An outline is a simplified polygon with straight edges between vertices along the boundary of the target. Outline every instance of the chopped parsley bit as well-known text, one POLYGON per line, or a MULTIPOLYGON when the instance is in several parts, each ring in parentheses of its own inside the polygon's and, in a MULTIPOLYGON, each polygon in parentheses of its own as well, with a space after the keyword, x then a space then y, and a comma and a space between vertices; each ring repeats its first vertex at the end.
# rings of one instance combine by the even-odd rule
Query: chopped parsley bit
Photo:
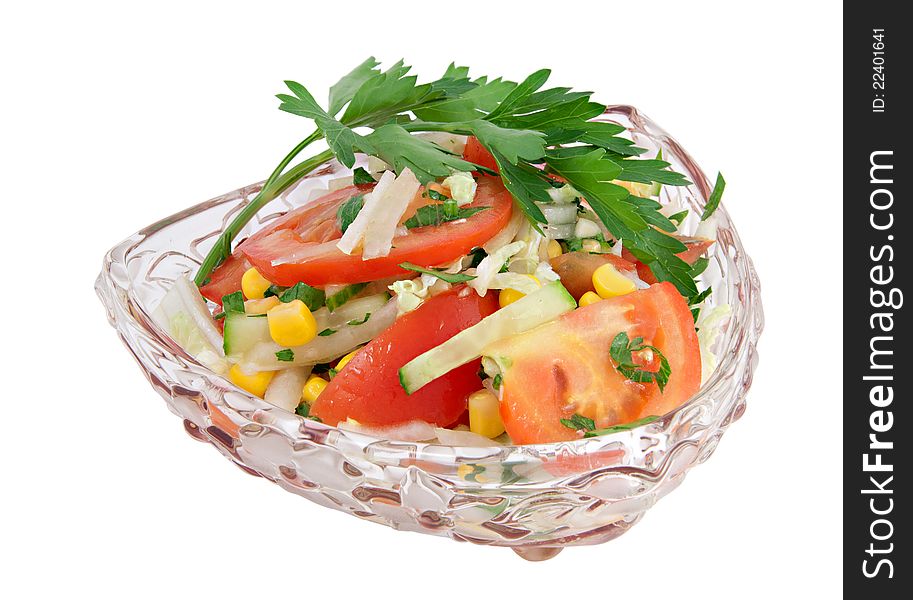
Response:
POLYGON ((290 362, 294 360, 294 354, 293 350, 289 349, 283 349, 275 353, 277 360, 285 362, 290 362))
POLYGON ((660 417, 653 415, 632 422, 615 425, 601 429, 595 429, 595 421, 579 414, 575 414, 569 419, 561 419, 560 422, 565 426, 576 431, 584 431, 584 438, 590 438, 633 429, 650 423, 655 421, 660 417))
POLYGON ((444 194, 435 190, 431 189, 426 189, 422 195, 433 200, 437 201, 444 202, 450 199, 444 194))
POLYGON ((220 312, 213 315, 213 319, 216 320, 224 319, 226 315, 227 314, 223 311, 224 312, 220 312))
POLYGON ((244 314, 245 310, 242 291, 238 291, 231 294, 226 295, 222 297, 222 304, 225 314, 238 313, 244 314))
POLYGON ((404 224, 407 228, 411 229, 419 227, 439 225, 446 222, 468 218, 476 214, 489 208, 490 207, 460 208, 455 201, 448 199, 442 204, 430 205, 423 206, 418 209, 413 216, 406 220, 404 224))
POLYGON ((571 238, 564 240, 567 248, 567 252, 577 252, 583 250, 583 240, 579 238, 571 238))
POLYGON ((361 325, 365 323, 369 320, 371 316, 371 312, 367 312, 362 319, 353 319, 347 322, 348 325, 353 326, 361 325))
POLYGON ((471 260, 468 268, 476 268, 487 255, 487 252, 483 248, 477 247, 478 248, 473 248, 467 256, 471 256, 471 260))
POLYGON ((279 297, 286 291, 286 287, 275 285, 277 284, 271 284, 264 293, 264 298, 274 296, 279 297))
POLYGON ((326 328, 318 333, 317 335, 323 337, 329 336, 334 334, 338 331, 337 330, 330 328, 326 328))
POLYGON ((707 220, 717 209, 720 203, 725 186, 726 183, 721 173, 718 173, 714 187, 707 202, 703 213, 701 217, 701 221, 707 220))
POLYGON ((327 375, 330 380, 331 380, 338 374, 338 370, 335 368, 329 368, 327 371, 327 375))
POLYGON ((595 430, 595 424, 594 420, 575 413, 570 419, 560 419, 561 424, 576 431, 582 430, 586 432, 595 430))
POLYGON ((629 380, 640 383, 655 382, 662 393, 671 373, 671 366, 660 350, 653 346, 644 344, 641 336, 630 340, 626 332, 620 332, 613 340, 610 347, 610 355, 616 365, 616 369, 629 380), (639 365, 633 362, 633 354, 641 352, 649 349, 660 358, 660 369, 655 372, 645 370, 639 365))
POLYGON ((500 373, 495 375, 492 381, 492 386, 495 390, 499 390, 502 384, 503 378, 501 374, 500 373))
POLYGON ((473 276, 460 273, 453 274, 434 269, 421 267, 412 263, 405 262, 398 264, 401 268, 412 271, 437 277, 437 278, 449 283, 459 283, 469 281, 476 278, 473 276))
POLYGON ((324 306, 326 299, 325 293, 323 290, 313 287, 301 282, 300 281, 280 294, 279 298, 282 303, 288 303, 297 299, 302 301, 308 308, 309 310, 314 311, 324 306))
POLYGON ((355 185, 370 184, 374 184, 375 180, 365 169, 361 167, 357 167, 353 173, 353 182, 355 185))
POLYGON ((310 405, 306 402, 301 402, 295 410, 295 413, 302 417, 307 418, 314 421, 323 423, 319 417, 310 415, 310 405))
POLYGON ((354 220, 362 209, 364 204, 364 195, 357 195, 350 198, 340 205, 337 211, 337 223, 342 233, 344 233, 354 220))
POLYGON ((682 223, 689 213, 688 209, 675 213, 667 218, 674 223, 678 227, 680 227, 682 223))

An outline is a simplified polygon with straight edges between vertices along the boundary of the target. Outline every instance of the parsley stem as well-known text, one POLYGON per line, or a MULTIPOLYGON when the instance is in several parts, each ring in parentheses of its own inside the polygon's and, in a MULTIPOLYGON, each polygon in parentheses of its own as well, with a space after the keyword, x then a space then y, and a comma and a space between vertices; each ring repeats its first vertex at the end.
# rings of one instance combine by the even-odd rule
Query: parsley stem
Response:
POLYGON ((212 271, 222 263, 231 253, 231 243, 241 230, 260 209, 275 198, 292 184, 333 157, 332 151, 327 150, 301 162, 283 174, 283 172, 299 153, 313 142, 324 137, 319 129, 307 137, 288 153, 268 178, 255 198, 239 212, 218 237, 213 247, 203 260, 194 280, 198 286, 204 285, 212 271))

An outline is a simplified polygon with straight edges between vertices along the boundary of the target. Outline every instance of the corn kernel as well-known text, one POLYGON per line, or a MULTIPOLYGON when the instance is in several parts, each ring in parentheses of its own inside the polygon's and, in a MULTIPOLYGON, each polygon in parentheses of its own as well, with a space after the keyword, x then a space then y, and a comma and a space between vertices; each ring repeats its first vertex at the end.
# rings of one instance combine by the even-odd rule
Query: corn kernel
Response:
POLYGON ((556 240, 550 240, 547 245, 547 254, 550 259, 555 258, 563 254, 563 251, 560 243, 556 240))
POLYGON ((279 304, 268 311, 267 316, 270 335, 275 342, 281 346, 290 347, 298 346, 308 343, 316 337, 317 331, 317 324, 315 318, 307 307, 301 300, 296 299, 291 302, 279 304))
POLYGON ((252 267, 243 274, 241 283, 244 296, 249 299, 262 299, 265 293, 272 283, 262 276, 257 269, 252 267))
POLYGON ((580 307, 584 307, 599 301, 603 300, 599 295, 592 291, 588 291, 581 297, 578 303, 580 307))
POLYGON ((274 375, 274 371, 262 371, 249 375, 243 372, 239 364, 234 364, 229 371, 229 378, 232 383, 254 395, 262 398, 274 375))
POLYGON ((362 348, 359 347, 340 358, 334 368, 337 372, 343 369, 351 360, 358 352, 362 348))
POLYGON ((500 413, 500 404, 498 398, 488 390, 479 390, 469 396, 468 403, 470 430, 475 433, 490 438, 494 438, 502 434, 505 430, 500 413))
MULTIPOLYGON (((509 288, 504 288, 499 295, 499 306, 502 308, 512 303, 527 295, 519 291, 509 288)), ((526 273, 526 276, 533 280, 538 286, 541 286, 541 282, 534 276, 526 273)))
POLYGON ((321 377, 312 375, 305 384, 302 391, 302 399, 309 404, 312 404, 320 395, 327 386, 329 382, 321 377))
POLYGON ((270 296, 270 297, 259 299, 253 299, 245 301, 245 313, 251 315, 260 315, 265 314, 274 307, 280 304, 280 300, 275 296, 270 296))
POLYGON ((610 263, 606 263, 595 270, 592 276, 592 280, 595 291, 602 298, 609 298, 624 295, 635 291, 636 287, 634 282, 620 274, 618 270, 610 263))

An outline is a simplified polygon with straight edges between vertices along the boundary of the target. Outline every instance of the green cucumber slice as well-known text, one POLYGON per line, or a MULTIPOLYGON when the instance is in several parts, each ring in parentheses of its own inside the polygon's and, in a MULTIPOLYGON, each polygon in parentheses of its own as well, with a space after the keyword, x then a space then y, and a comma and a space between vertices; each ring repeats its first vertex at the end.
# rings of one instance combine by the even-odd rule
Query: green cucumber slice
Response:
POLYGON ((499 339, 527 331, 537 326, 553 320, 562 314, 576 308, 576 302, 560 282, 556 281, 546 285, 483 319, 477 324, 462 331, 445 342, 418 356, 399 369, 400 382, 405 391, 410 394, 442 375, 481 356, 484 348, 499 339))

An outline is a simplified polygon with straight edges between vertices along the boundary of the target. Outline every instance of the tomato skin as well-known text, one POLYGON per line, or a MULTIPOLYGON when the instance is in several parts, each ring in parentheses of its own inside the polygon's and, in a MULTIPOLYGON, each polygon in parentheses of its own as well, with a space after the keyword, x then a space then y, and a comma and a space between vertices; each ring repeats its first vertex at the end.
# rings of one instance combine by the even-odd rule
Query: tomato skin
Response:
POLYGON ((493 156, 481 143, 476 137, 470 136, 467 141, 463 154, 464 160, 483 166, 495 171, 498 171, 497 163, 493 156))
POLYGON ((700 388, 702 376, 702 367, 699 344, 689 305, 671 282, 662 282, 644 290, 646 299, 652 306, 658 318, 659 330, 653 344, 663 352, 670 364, 672 374, 663 392, 659 392, 658 387, 652 393, 639 418, 653 415, 662 416, 688 401, 700 388))
POLYGON ((577 439, 577 433, 560 422, 576 414, 594 419, 597 429, 628 422, 653 414, 662 415, 687 401, 700 386, 700 353, 691 315, 686 301, 669 282, 625 295, 597 302, 563 315, 556 320, 525 333, 502 340, 488 348, 486 354, 506 365, 502 375, 501 415, 508 433, 516 444, 545 443, 577 439), (672 373, 663 393, 655 383, 638 383, 627 380, 616 368, 609 351, 612 340, 622 330, 629 338, 642 337, 646 343, 656 346, 669 361, 672 373))
POLYGON ((549 260, 550 265, 559 276, 564 286, 573 297, 578 300, 587 292, 593 290, 592 276, 594 271, 604 264, 610 263, 620 271, 634 272, 635 268, 634 264, 623 258, 610 254, 593 254, 586 252, 569 252, 556 257, 549 260))
POLYGON ((241 279, 245 271, 250 268, 250 264, 243 255, 232 254, 218 268, 213 271, 210 277, 210 282, 200 287, 201 294, 206 298, 220 305, 224 296, 240 290, 241 286, 241 279))
POLYGON ((388 329, 359 351, 333 379, 311 407, 311 413, 332 426, 349 418, 370 426, 389 426, 418 419, 440 426, 452 425, 466 411, 468 395, 482 388, 478 373, 481 362, 477 360, 453 370, 410 395, 405 392, 400 384, 398 370, 410 360, 478 322, 498 309, 496 294, 480 297, 465 286, 458 286, 428 300, 416 310, 402 316, 388 329))
POLYGON ((409 273, 397 265, 403 262, 411 262, 428 268, 450 263, 487 241, 506 226, 512 216, 512 198, 498 178, 484 177, 479 180, 475 201, 469 207, 489 207, 467 219, 444 223, 438 226, 421 227, 410 230, 408 234, 394 239, 394 246, 388 256, 363 261, 360 255, 347 255, 337 248, 335 240, 321 243, 309 243, 291 228, 272 231, 261 237, 249 240, 238 247, 248 260, 269 280, 281 285, 293 285, 299 281, 316 286, 363 282, 409 273), (274 265, 273 261, 293 254, 297 257, 293 261, 274 265))

